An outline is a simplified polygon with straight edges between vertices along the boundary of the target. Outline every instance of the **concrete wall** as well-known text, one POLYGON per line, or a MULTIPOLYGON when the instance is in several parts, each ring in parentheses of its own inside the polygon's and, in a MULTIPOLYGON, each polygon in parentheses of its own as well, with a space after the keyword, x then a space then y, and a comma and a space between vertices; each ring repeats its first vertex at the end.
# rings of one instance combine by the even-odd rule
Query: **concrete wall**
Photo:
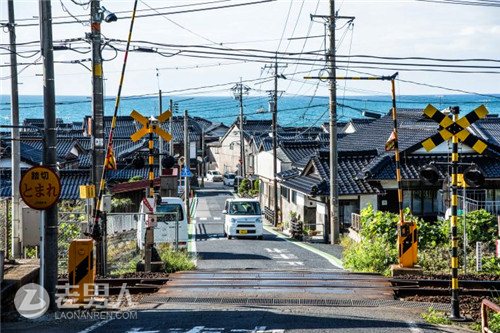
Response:
MULTIPOLYGON (((240 142, 239 129, 236 127, 232 127, 228 134, 221 143, 220 147, 212 149, 213 154, 220 172, 234 172, 238 170, 239 161, 240 157, 240 142)), ((251 150, 248 143, 245 139, 245 155, 249 154, 251 150)))

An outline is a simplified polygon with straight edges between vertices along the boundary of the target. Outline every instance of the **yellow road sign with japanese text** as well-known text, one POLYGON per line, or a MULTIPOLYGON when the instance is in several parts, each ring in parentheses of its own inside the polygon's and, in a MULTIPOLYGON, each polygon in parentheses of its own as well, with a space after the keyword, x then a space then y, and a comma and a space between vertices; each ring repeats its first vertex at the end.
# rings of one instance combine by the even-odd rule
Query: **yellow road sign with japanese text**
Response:
POLYGON ((29 207, 38 210, 44 210, 51 207, 57 203, 61 194, 61 185, 59 176, 50 168, 42 166, 34 166, 24 173, 20 182, 20 193, 23 200, 29 207))

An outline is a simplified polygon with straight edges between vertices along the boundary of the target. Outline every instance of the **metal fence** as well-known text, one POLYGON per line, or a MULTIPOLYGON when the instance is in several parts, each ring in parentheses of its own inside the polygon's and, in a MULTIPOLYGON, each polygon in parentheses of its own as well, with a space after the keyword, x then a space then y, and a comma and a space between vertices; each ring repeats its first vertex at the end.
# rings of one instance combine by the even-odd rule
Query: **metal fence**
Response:
POLYGON ((463 196, 458 196, 459 201, 458 204, 458 209, 463 210, 465 206, 465 210, 464 211, 469 212, 478 210, 483 209, 490 213, 494 215, 500 215, 500 201, 484 201, 474 200, 467 197, 465 201, 465 205, 464 204, 463 196))

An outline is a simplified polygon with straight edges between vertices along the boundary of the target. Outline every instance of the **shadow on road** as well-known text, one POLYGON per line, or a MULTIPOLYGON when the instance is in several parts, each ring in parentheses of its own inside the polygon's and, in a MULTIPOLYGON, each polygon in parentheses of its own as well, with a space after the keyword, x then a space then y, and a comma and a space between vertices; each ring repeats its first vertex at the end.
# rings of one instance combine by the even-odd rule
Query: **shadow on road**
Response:
POLYGON ((199 258, 203 260, 273 260, 266 256, 254 254, 241 253, 219 252, 198 252, 199 258))
MULTIPOLYGON (((125 328, 130 331, 150 331, 159 329, 163 330, 175 328, 177 332, 190 332, 195 329, 199 332, 209 332, 217 330, 219 332, 252 332, 258 327, 259 331, 270 332, 282 332, 290 329, 301 332, 330 330, 338 332, 350 331, 350 329, 367 332, 379 332, 383 331, 396 332, 409 331, 408 324, 403 321, 399 321, 387 319, 376 319, 360 316, 343 316, 335 315, 326 317, 310 315, 277 313, 273 311, 255 310, 227 310, 223 311, 211 310, 200 310, 198 311, 169 311, 167 316, 162 312, 139 312, 137 320, 116 320, 98 328, 95 332, 108 332, 125 328)), ((439 331, 437 328, 424 324, 419 327, 424 328, 428 332, 439 331)))

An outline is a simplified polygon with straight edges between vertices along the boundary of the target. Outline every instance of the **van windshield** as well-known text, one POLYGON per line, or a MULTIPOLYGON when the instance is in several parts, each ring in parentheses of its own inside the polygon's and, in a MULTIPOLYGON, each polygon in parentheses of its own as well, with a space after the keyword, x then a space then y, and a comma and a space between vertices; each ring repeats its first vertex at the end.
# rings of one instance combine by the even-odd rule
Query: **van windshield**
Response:
POLYGON ((256 202, 247 202, 241 201, 243 202, 234 202, 230 203, 228 213, 231 215, 261 215, 260 203, 256 202))
POLYGON ((175 221, 176 217, 175 213, 178 211, 179 213, 179 221, 184 220, 182 208, 180 204, 159 204, 156 208, 157 213, 159 213, 158 217, 157 218, 158 222, 167 221, 175 221), (163 213, 172 213, 170 214, 161 214, 163 213))
POLYGON ((226 174, 225 177, 229 179, 234 179, 235 178, 235 174, 226 174))

